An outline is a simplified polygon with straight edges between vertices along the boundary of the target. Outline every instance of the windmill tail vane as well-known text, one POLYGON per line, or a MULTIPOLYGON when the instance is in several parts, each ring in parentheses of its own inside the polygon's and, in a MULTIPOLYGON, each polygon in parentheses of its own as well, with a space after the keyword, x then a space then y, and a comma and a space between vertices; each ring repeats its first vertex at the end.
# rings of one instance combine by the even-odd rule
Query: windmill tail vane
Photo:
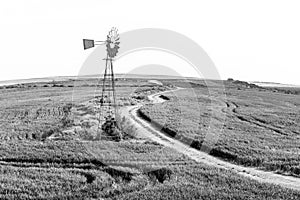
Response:
POLYGON ((120 37, 116 28, 112 28, 109 32, 105 41, 97 41, 90 39, 83 39, 84 50, 95 47, 97 45, 105 45, 107 54, 105 59, 105 69, 103 77, 101 93, 100 98, 95 101, 99 104, 99 108, 98 115, 99 113, 97 134, 100 140, 105 135, 109 137, 113 137, 114 139, 118 141, 122 139, 122 135, 117 124, 116 118, 117 116, 117 107, 115 85, 115 79, 113 67, 113 58, 117 55, 120 43, 119 41, 120 37))

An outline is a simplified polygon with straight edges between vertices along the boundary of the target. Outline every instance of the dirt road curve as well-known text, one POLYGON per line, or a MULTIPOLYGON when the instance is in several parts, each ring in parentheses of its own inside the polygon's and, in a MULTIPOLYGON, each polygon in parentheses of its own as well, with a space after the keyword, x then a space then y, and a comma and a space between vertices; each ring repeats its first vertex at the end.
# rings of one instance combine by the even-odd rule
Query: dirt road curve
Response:
MULTIPOLYGON (((280 185, 284 187, 300 190, 300 178, 293 177, 276 174, 272 172, 263 171, 258 169, 249 167, 245 167, 233 164, 227 162, 219 159, 208 154, 189 147, 179 141, 169 137, 153 126, 148 122, 140 118, 137 113, 138 109, 144 105, 140 104, 139 105, 127 107, 125 111, 130 117, 132 122, 134 123, 138 130, 139 136, 144 138, 148 138, 161 144, 167 147, 173 148, 177 151, 186 155, 197 162, 233 171, 239 174, 256 180, 262 182, 271 183, 280 185)), ((165 101, 158 96, 164 93, 173 92, 176 90, 171 91, 167 91, 158 93, 148 96, 152 103, 161 103, 165 101)))

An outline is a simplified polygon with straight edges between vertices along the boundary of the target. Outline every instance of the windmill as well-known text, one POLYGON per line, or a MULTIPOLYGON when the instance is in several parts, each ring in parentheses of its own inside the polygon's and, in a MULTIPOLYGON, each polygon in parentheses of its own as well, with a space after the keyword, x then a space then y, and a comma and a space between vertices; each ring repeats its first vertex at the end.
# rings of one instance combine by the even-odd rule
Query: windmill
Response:
POLYGON ((119 41, 119 36, 117 28, 112 28, 109 32, 105 41, 96 41, 88 39, 83 39, 84 50, 94 47, 97 45, 105 45, 107 54, 105 59, 105 69, 103 77, 102 88, 101 94, 96 102, 99 104, 99 115, 98 122, 99 120, 97 131, 97 135, 101 138, 101 132, 103 132, 110 136, 114 137, 117 141, 121 139, 121 134, 119 130, 118 130, 116 118, 117 116, 117 108, 115 86, 115 80, 113 68, 113 58, 117 55, 119 47, 120 42, 119 41))

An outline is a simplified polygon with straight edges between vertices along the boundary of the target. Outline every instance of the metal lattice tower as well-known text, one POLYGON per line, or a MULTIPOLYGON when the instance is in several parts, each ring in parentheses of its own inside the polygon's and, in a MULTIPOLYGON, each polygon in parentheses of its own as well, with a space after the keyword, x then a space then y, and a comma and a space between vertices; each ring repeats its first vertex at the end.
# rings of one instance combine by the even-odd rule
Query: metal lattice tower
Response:
POLYGON ((120 42, 119 41, 119 35, 116 28, 112 28, 108 35, 106 41, 97 41, 85 39, 83 41, 84 45, 84 49, 92 48, 96 45, 101 45, 105 44, 106 46, 107 55, 105 59, 105 69, 103 77, 101 94, 102 95, 98 96, 97 102, 99 105, 99 112, 97 133, 101 140, 101 132, 104 132, 109 135, 112 136, 116 135, 117 128, 117 120, 116 122, 117 112, 116 92, 115 89, 115 80, 113 68, 113 59, 118 52, 120 42))

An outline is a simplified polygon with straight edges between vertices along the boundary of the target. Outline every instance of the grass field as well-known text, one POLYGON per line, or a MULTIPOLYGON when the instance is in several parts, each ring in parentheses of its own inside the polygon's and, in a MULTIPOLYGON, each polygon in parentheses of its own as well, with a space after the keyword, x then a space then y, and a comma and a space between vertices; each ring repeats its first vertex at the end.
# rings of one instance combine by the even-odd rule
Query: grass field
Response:
MULTIPOLYGON (((0 112, 1 116, 0 133, 0 199, 169 199, 300 199, 300 192, 269 184, 260 183, 229 171, 197 163, 176 151, 147 140, 129 139, 119 142, 104 140, 90 140, 77 133, 56 140, 50 139, 55 133, 65 134, 64 130, 68 129, 74 125, 72 120, 83 117, 73 110, 82 108, 84 102, 88 101, 94 97, 96 80, 89 80, 72 80, 61 82, 37 83, 5 87, 0 88, 0 112)), ((143 108, 153 118, 158 117, 158 111, 166 111, 159 114, 169 128, 181 134, 199 139, 203 136, 195 129, 197 123, 200 127, 204 131, 208 123, 218 123, 218 118, 211 122, 207 119, 211 109, 221 112, 213 106, 209 107, 198 105, 202 112, 198 112, 192 107, 193 99, 189 98, 186 90, 181 90, 179 95, 175 97, 165 94, 171 99, 162 105, 149 105, 143 108), (173 112, 187 116, 184 122, 186 126, 179 127, 180 122, 176 122, 177 116, 173 112), (198 118, 190 120, 197 113, 203 116, 199 124, 198 118), (180 101, 179 108, 185 108, 182 112, 174 110, 180 101)), ((233 106, 229 103, 229 108, 223 111, 227 114, 226 127, 234 127, 235 131, 225 129, 224 133, 215 148, 223 152, 228 147, 228 153, 244 158, 250 151, 256 136, 245 138, 240 136, 247 128, 239 129, 238 123, 242 127, 247 126, 246 122, 237 119, 235 112, 231 110, 233 106), (227 145, 225 136, 230 133, 235 135, 230 137, 227 145)), ((118 102, 123 105, 131 105, 146 100, 145 95, 164 90, 168 88, 149 84, 147 80, 130 79, 117 81, 118 102)), ((212 102, 207 97, 200 94, 208 93, 206 88, 197 84, 193 87, 202 87, 197 92, 200 102, 212 102)), ((261 137, 266 137, 266 143, 270 148, 274 147, 283 149, 282 145, 277 147, 276 139, 271 136, 267 137, 268 131, 261 137)), ((242 115, 252 116, 250 112, 243 109, 242 103, 237 101, 238 97, 232 96, 232 101, 240 106, 236 110, 242 115)), ((171 85, 185 86, 181 81, 170 80, 165 82, 169 89, 171 85)), ((297 124, 288 128, 288 134, 297 131, 297 124)), ((256 157, 266 153, 265 148, 258 148, 256 157)), ((274 159, 280 155, 275 152, 267 155, 276 163, 274 159)), ((291 153, 289 158, 296 163, 296 153, 291 153)), ((226 107, 217 100, 220 108, 226 107)), ((295 96, 289 96, 291 104, 295 96)), ((77 126, 83 126, 83 122, 79 121, 77 126)), ((296 144, 291 142, 292 147, 296 149, 296 144)), ((295 120, 291 114, 290 122, 295 120)), ((227 91, 234 93, 234 88, 227 91)), ((267 128, 259 127, 259 131, 267 128)), ((84 112, 89 112, 87 108, 84 112)))
POLYGON ((197 163, 172 150, 150 142, 125 142, 119 143, 107 141, 103 142, 99 141, 79 142, 71 141, 43 142, 10 142, 1 148, 1 160, 0 173, 1 179, 0 199, 32 199, 36 198, 45 199, 80 199, 97 198, 122 199, 245 199, 296 199, 300 197, 300 193, 292 190, 282 188, 278 186, 260 183, 235 174, 229 171, 211 167, 197 163))
POLYGON ((141 110, 141 114, 145 117, 154 121, 164 126, 165 132, 171 136, 180 138, 183 140, 193 141, 191 145, 195 148, 200 149, 206 135, 209 131, 215 133, 216 137, 219 137, 216 144, 212 144, 210 154, 242 165, 259 167, 264 169, 281 173, 288 173, 296 176, 300 175, 300 108, 299 104, 300 100, 300 96, 282 91, 270 89, 264 89, 257 87, 246 87, 240 84, 230 82, 230 81, 225 82, 226 94, 226 98, 214 98, 212 94, 217 94, 223 92, 216 81, 216 86, 210 87, 210 91, 204 86, 203 80, 198 87, 195 83, 187 89, 180 90, 172 94, 164 94, 171 100, 162 104, 148 105, 144 106, 141 110), (223 124, 223 130, 215 128, 223 124), (225 115, 225 121, 221 116, 225 115))

